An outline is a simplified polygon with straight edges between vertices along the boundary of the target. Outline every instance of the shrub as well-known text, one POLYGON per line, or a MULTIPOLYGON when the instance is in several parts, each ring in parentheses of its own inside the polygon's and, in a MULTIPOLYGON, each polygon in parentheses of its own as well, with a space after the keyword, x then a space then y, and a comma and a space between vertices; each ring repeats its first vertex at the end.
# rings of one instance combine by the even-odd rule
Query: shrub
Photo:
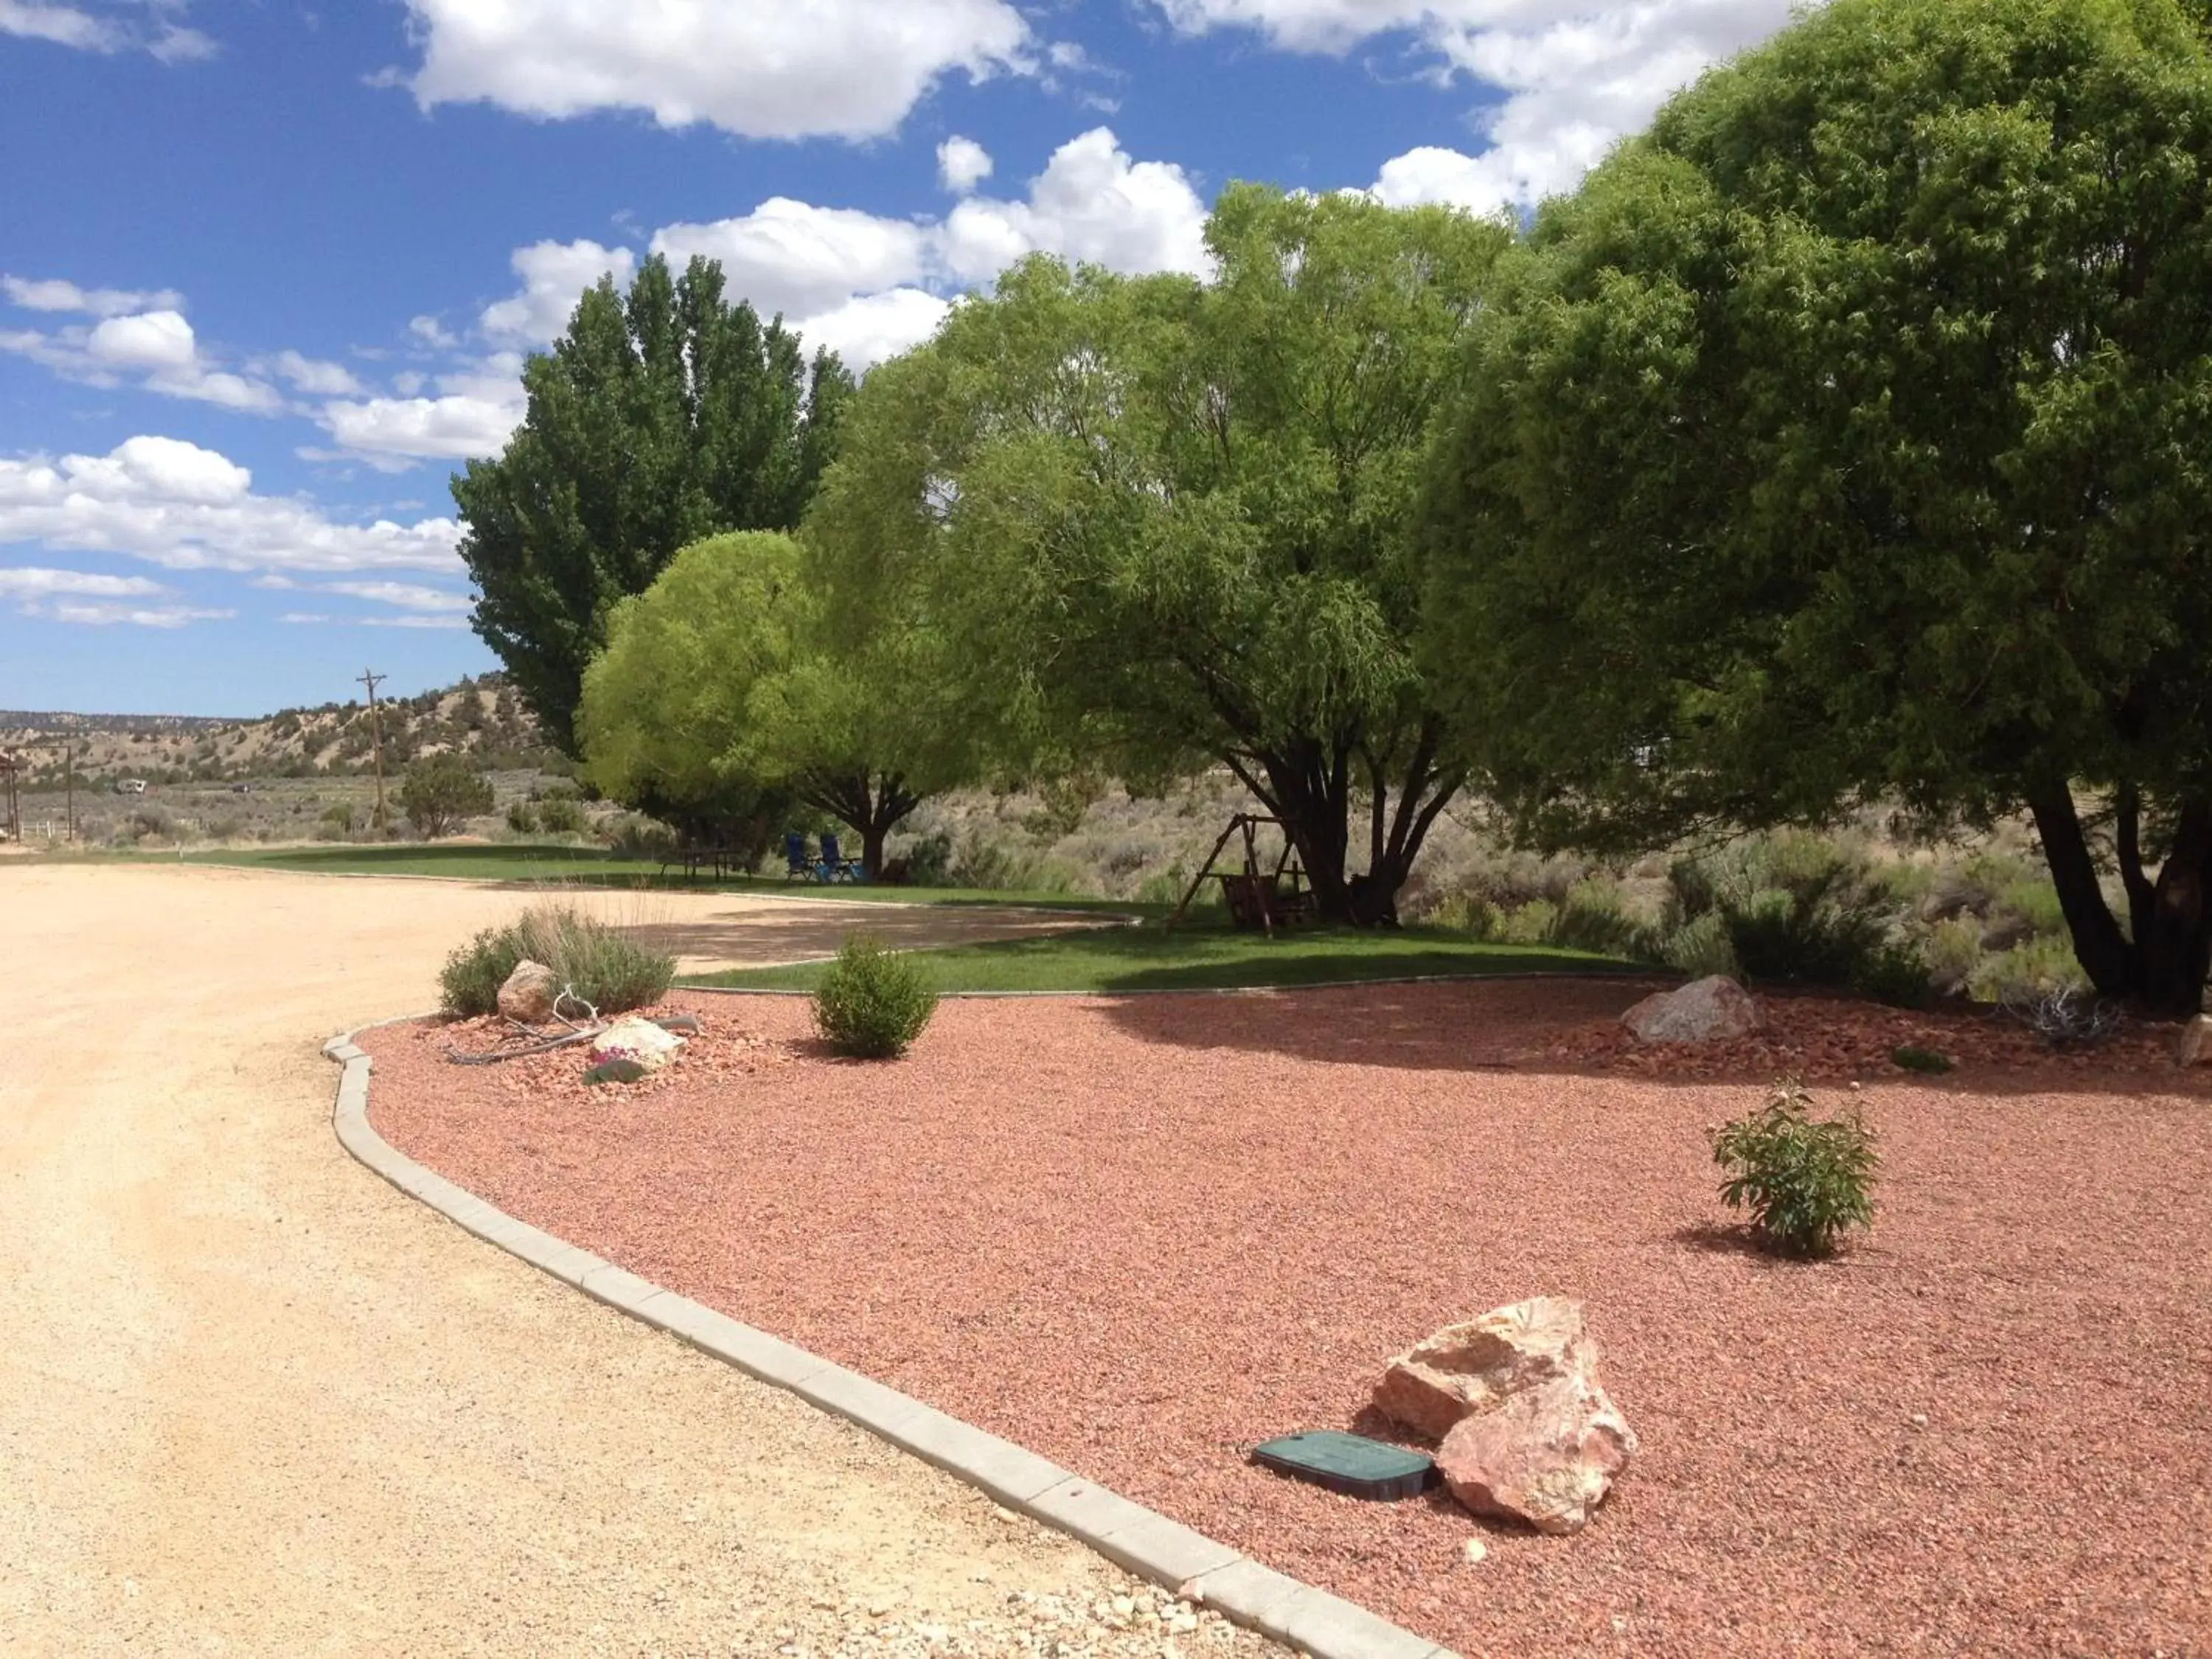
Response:
POLYGON ((1948 1073, 1954 1069, 1954 1063, 1941 1053, 1918 1046, 1905 1045, 1893 1049, 1891 1055, 1892 1061, 1901 1069, 1921 1074, 1937 1075, 1948 1073))
POLYGON ((625 813, 599 829, 601 841, 623 858, 643 861, 658 861, 672 857, 678 848, 678 842, 675 831, 662 823, 641 814, 625 813))
POLYGON ((1616 957, 1636 955, 1645 947, 1645 931, 1626 912, 1618 883, 1587 878, 1568 890, 1547 929, 1544 942, 1559 946, 1616 957))
POLYGON ((1741 973, 1724 916, 1714 910, 1681 926, 1665 939, 1659 955, 1665 964, 1693 979, 1721 975, 1735 977, 1741 973))
POLYGON ((416 760, 408 766, 398 794, 398 803, 411 824, 427 840, 453 833, 463 819, 492 811, 493 792, 490 781, 459 755, 446 753, 416 760))
POLYGON ((538 805, 536 817, 539 829, 547 834, 570 835, 580 832, 584 826, 584 817, 580 806, 572 794, 556 795, 550 793, 538 805))
POLYGON ((813 999, 814 1017, 822 1036, 839 1052, 860 1058, 885 1059, 902 1055, 929 1023, 939 999, 921 972, 908 957, 866 936, 848 936, 813 999))
POLYGON ((1922 949, 1910 941, 1889 941, 1874 946, 1859 960, 1852 977, 1852 988, 1871 999, 1893 1006, 1911 1009, 1924 1007, 1930 1000, 1932 989, 1930 968, 1922 949))
POLYGON ((641 945, 616 929, 565 906, 534 906, 508 927, 487 929, 449 957, 440 975, 444 1012, 467 1018, 496 1012, 498 991, 522 959, 544 963, 570 994, 604 1016, 655 1004, 665 994, 676 972, 673 955, 641 945))
POLYGON ((1858 1115, 1821 1121, 1812 1119, 1810 1097, 1802 1085, 1790 1080, 1778 1085, 1761 1113, 1726 1124, 1713 1133, 1713 1158, 1729 1173, 1719 1191, 1726 1206, 1748 1210, 1753 1232, 1764 1247, 1790 1256, 1814 1259, 1831 1255, 1845 1228, 1871 1224, 1871 1183, 1878 1164, 1875 1135, 1858 1115))
POLYGON ((319 823, 332 830, 337 837, 352 835, 356 827, 356 813, 352 803, 338 802, 325 807, 319 817, 319 823))
POLYGON ((505 820, 509 830, 519 835, 527 835, 534 832, 538 826, 538 816, 531 803, 525 799, 516 799, 509 804, 505 815, 505 820))

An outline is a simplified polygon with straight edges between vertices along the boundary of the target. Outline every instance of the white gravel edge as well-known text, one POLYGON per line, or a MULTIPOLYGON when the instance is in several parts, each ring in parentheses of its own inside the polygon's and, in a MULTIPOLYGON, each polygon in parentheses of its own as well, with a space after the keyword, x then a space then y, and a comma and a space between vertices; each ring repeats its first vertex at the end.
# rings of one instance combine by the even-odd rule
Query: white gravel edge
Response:
POLYGON ((359 1031, 425 1018, 416 1014, 356 1029, 331 1038, 322 1053, 342 1067, 332 1118, 337 1139, 349 1153, 383 1179, 469 1231, 628 1316, 670 1334, 763 1382, 781 1387, 913 1454, 1016 1510, 1066 1533, 1129 1571, 1319 1659, 1459 1659, 1453 1652, 1337 1596, 1290 1577, 1012 1443, 629 1273, 500 1211, 401 1153, 374 1130, 367 1114, 372 1060, 353 1041, 359 1031))

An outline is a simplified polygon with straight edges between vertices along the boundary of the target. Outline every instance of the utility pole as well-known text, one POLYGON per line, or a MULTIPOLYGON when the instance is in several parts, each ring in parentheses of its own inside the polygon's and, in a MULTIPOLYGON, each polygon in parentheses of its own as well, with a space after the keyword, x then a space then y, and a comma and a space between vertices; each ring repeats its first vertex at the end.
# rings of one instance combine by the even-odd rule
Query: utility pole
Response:
POLYGON ((374 826, 380 835, 386 823, 382 762, 380 719, 376 696, 376 687, 389 675, 378 675, 366 669, 358 681, 367 686, 371 721, 376 785, 376 803, 374 826))
POLYGON ((77 840, 77 828, 74 801, 74 741, 64 743, 68 836, 69 842, 73 844, 77 840))

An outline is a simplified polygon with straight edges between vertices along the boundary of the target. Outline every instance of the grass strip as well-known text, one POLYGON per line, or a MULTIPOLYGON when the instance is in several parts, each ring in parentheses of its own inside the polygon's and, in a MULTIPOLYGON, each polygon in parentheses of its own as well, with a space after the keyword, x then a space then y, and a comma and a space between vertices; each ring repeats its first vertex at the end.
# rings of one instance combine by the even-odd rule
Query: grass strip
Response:
MULTIPOLYGON (((1582 974, 1650 970, 1618 959, 1561 948, 1476 942, 1446 930, 1413 928, 1391 931, 1309 930, 1269 936, 1217 927, 1187 926, 1171 932, 1156 924, 989 942, 910 953, 940 993, 989 992, 1116 993, 1127 991, 1291 987, 1350 981, 1538 973, 1582 974)), ((813 990, 827 963, 805 963, 778 968, 732 970, 685 979, 684 983, 734 988, 813 990)))

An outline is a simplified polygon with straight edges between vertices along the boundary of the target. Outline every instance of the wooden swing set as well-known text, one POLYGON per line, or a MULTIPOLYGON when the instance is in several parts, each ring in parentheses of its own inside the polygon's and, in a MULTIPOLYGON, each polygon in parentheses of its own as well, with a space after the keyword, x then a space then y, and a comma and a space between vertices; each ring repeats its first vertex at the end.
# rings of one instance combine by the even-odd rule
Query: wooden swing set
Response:
POLYGON ((1297 860, 1293 845, 1282 820, 1267 815, 1237 814, 1219 837, 1167 923, 1170 929, 1182 921, 1190 903, 1210 876, 1220 882, 1232 925, 1242 929, 1257 929, 1271 934, 1278 928, 1310 923, 1317 918, 1317 902, 1297 860), (1264 826, 1283 830, 1283 849, 1272 871, 1262 871, 1255 832, 1264 826), (1242 872, 1214 869, 1224 849, 1241 833, 1244 855, 1242 872))

